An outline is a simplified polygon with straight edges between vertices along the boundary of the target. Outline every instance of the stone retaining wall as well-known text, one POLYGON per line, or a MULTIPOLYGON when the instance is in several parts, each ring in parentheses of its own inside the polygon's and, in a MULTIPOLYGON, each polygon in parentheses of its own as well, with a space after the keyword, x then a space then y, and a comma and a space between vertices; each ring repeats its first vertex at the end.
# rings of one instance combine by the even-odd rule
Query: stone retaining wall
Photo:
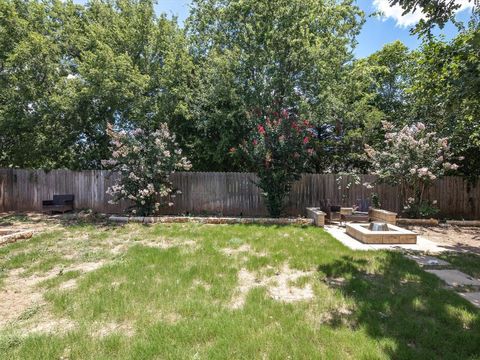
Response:
POLYGON ((387 223, 392 225, 396 225, 397 221, 396 216, 397 218, 397 213, 392 212, 384 210, 372 208, 370 208, 369 211, 369 219, 372 221, 379 221, 387 223))
POLYGON ((246 218, 224 217, 190 217, 178 216, 150 217, 136 217, 116 216, 112 216, 108 219, 113 222, 122 223, 143 223, 147 224, 162 223, 177 223, 196 222, 204 224, 252 224, 275 225, 298 225, 302 226, 307 225, 314 225, 314 219, 298 218, 246 218))

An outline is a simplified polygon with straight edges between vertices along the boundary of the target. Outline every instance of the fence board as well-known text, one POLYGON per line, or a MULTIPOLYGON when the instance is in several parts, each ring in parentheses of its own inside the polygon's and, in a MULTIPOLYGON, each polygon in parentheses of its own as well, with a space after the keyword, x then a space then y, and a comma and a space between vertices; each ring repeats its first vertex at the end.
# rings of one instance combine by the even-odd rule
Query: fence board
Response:
MULTIPOLYGON (((77 209, 92 209, 96 211, 110 213, 119 213, 129 206, 128 201, 113 205, 108 203, 110 197, 104 192, 118 179, 118 175, 105 171, 86 171, 78 172, 67 170, 57 170, 46 172, 42 170, 0 169, 0 211, 41 211, 42 200, 51 199, 53 195, 71 193, 75 195, 75 205, 77 209)), ((182 191, 173 200, 174 206, 162 209, 163 214, 207 214, 231 216, 265 216, 267 212, 261 192, 255 184, 257 179, 254 173, 220 173, 182 172, 172 174, 171 178, 175 188, 182 191)), ((328 202, 348 206, 355 204, 357 200, 369 198, 373 192, 378 194, 383 208, 394 211, 399 211, 401 207, 397 189, 386 185, 377 185, 371 190, 362 185, 366 182, 372 183, 376 177, 372 175, 360 175, 360 184, 354 184, 351 177, 345 176, 339 182, 337 174, 306 174, 293 185, 286 207, 287 214, 293 216, 303 215, 306 207, 323 205, 328 202)), ((480 181, 469 183, 461 177, 448 177, 438 180, 430 190, 430 199, 437 199, 442 216, 454 218, 480 219, 480 181)))

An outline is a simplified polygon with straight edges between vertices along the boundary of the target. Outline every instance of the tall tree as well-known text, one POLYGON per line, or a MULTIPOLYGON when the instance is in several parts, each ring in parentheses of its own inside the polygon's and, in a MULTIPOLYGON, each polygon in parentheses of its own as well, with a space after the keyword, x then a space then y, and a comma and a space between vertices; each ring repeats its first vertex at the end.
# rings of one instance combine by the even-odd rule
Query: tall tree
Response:
POLYGON ((411 86, 412 72, 412 57, 407 47, 401 41, 396 41, 386 45, 380 50, 368 57, 367 61, 373 68, 373 75, 372 89, 376 95, 373 101, 376 107, 385 114, 385 120, 398 124, 404 124, 408 122, 409 102, 407 89, 411 86))
POLYGON ((466 176, 480 176, 480 103, 479 99, 480 89, 480 30, 477 23, 472 23, 470 28, 462 32, 450 42, 439 40, 426 42, 416 54, 417 59, 414 71, 415 76, 412 86, 409 91, 412 95, 413 112, 412 116, 425 119, 426 124, 443 136, 451 136, 451 146, 456 155, 464 157, 459 170, 466 176))
POLYGON ((2 88, 0 99, 0 166, 8 166, 53 168, 64 167, 80 169, 100 167, 100 160, 109 157, 107 124, 112 123, 117 128, 129 129, 140 125, 145 128, 157 128, 162 121, 171 124, 173 129, 183 134, 190 134, 183 128, 188 127, 190 86, 193 66, 184 34, 174 20, 169 20, 163 16, 155 17, 152 0, 94 0, 85 6, 54 0, 42 2, 31 0, 0 0, 1 13, 0 22, 0 84, 2 88))
POLYGON ((363 20, 363 14, 351 1, 311 0, 193 0, 191 15, 187 23, 188 31, 199 72, 199 91, 195 101, 198 129, 205 140, 198 144, 198 156, 196 161, 202 169, 234 169, 240 166, 224 156, 230 147, 237 145, 240 139, 244 138, 249 129, 245 120, 246 112, 255 108, 266 108, 274 103, 281 107, 298 107, 300 113, 319 123, 331 121, 331 90, 339 80, 344 65, 352 59, 351 50, 363 20))
POLYGON ((400 125, 405 124, 409 121, 410 111, 410 103, 407 91, 411 83, 411 67, 412 57, 407 47, 402 43, 398 41, 386 45, 381 49, 367 58, 354 61, 344 66, 341 79, 331 91, 334 106, 332 113, 334 120, 333 125, 324 129, 324 136, 321 145, 321 150, 317 150, 316 171, 345 172, 359 171, 366 172, 370 166, 363 151, 365 143, 373 144, 380 149, 383 144, 383 136, 382 121, 388 121, 400 125))

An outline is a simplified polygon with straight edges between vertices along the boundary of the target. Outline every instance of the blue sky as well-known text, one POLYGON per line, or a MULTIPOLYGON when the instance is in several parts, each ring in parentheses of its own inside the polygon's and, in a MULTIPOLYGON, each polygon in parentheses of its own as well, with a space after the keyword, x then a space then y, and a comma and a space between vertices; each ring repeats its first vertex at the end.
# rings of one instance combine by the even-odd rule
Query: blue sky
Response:
MULTIPOLYGON (((367 15, 379 10, 382 10, 385 16, 383 18, 373 17, 369 17, 366 22, 358 39, 358 45, 354 53, 358 58, 367 56, 380 49, 386 44, 396 40, 400 40, 406 44, 409 48, 413 49, 419 46, 420 42, 415 36, 411 36, 409 32, 410 27, 421 16, 419 13, 405 17, 401 17, 401 9, 390 8, 388 4, 388 0, 357 0, 357 4, 363 9, 367 15)), ((157 13, 165 12, 170 15, 178 16, 180 23, 188 16, 190 0, 158 0, 156 7, 157 13)), ((461 20, 467 20, 469 16, 470 11, 466 5, 469 0, 457 0, 464 4, 465 9, 457 14, 457 18, 461 20)), ((456 29, 451 23, 442 31, 436 33, 442 33, 448 39, 453 37, 456 33, 456 29)))
MULTIPOLYGON (((357 3, 360 7, 367 15, 377 11, 383 11, 384 17, 367 17, 367 20, 358 39, 358 44, 355 50, 355 56, 359 58, 367 56, 380 49, 386 44, 396 40, 400 40, 410 48, 413 49, 419 46, 420 42, 416 36, 412 36, 409 31, 412 25, 416 23, 421 16, 418 12, 412 15, 402 16, 402 11, 400 7, 392 8, 389 5, 388 0, 357 0, 357 3)), ((177 16, 181 24, 188 17, 190 0, 157 0, 156 9, 157 14, 166 13, 170 16, 177 16)), ((461 11, 457 12, 457 19, 463 21, 468 21, 472 3, 467 0, 455 0, 462 5, 461 11)), ((436 31, 437 35, 444 35, 447 40, 454 37, 457 32, 456 28, 452 24, 448 24, 442 31, 436 31)), ((73 0, 78 3, 84 3, 88 0, 73 0)))

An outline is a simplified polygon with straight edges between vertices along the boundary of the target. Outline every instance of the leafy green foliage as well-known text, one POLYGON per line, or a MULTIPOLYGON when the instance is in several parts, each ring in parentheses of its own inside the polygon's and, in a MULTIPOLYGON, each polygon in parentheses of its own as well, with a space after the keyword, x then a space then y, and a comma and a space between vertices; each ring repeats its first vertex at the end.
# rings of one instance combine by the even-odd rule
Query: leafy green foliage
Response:
POLYGON ((316 133, 307 120, 301 120, 293 109, 281 109, 277 111, 268 108, 267 112, 255 111, 251 120, 257 127, 250 134, 249 138, 242 144, 241 149, 246 155, 259 178, 258 185, 266 198, 267 208, 271 216, 279 217, 283 210, 285 199, 289 193, 294 181, 300 179, 302 172, 308 169, 309 158, 315 152, 311 144, 316 133))
POLYGON ((461 33, 450 42, 436 41, 425 43, 422 49, 414 54, 416 58, 412 85, 409 90, 412 100, 412 116, 424 119, 427 124, 441 135, 451 137, 451 147, 457 155, 463 157, 461 170, 465 176, 476 176, 480 175, 480 117, 480 103, 478 95, 480 91, 480 30, 478 24, 472 24, 471 28, 461 33))
MULTIPOLYGON (((0 167, 95 169, 101 168, 101 160, 111 157, 106 124, 113 123, 116 129, 130 131, 138 127, 153 131, 166 122, 195 170, 236 171, 246 169, 242 158, 228 156, 229 149, 237 146, 254 129, 246 117, 251 109, 268 107, 276 100, 282 108, 296 108, 301 118, 308 118, 319 135, 309 172, 369 172, 370 165, 363 151, 365 142, 380 150, 384 145, 381 123, 384 119, 397 126, 414 123, 420 119, 442 137, 450 137, 453 153, 464 158, 461 164, 461 174, 470 178, 480 175, 479 44, 478 6, 474 7, 470 23, 462 27, 458 36, 450 41, 423 35, 423 46, 417 51, 410 51, 400 42, 392 43, 365 59, 353 60, 352 52, 365 15, 353 1, 307 0, 194 0, 184 30, 179 27, 176 20, 154 15, 154 0, 94 0, 85 5, 49 0, 0 0, 0 167)), ((390 0, 410 12, 423 10, 428 18, 419 25, 428 30, 431 24, 442 25, 451 15, 456 5, 451 1, 390 0)))
POLYGON ((145 0, 92 1, 88 6, 75 5, 70 2, 49 1, 45 2, 0 0, 0 30, 1 34, 0 55, 0 166, 55 168, 66 167, 75 169, 98 168, 101 160, 109 157, 107 123, 114 123, 117 127, 126 129, 137 126, 156 129, 161 122, 174 123, 173 129, 181 128, 186 123, 189 91, 187 85, 192 64, 188 55, 186 40, 176 23, 154 14, 153 1, 145 0))
POLYGON ((363 14, 352 1, 282 0, 273 2, 269 0, 195 0, 192 5, 192 10, 187 26, 195 61, 198 65, 199 85, 198 95, 195 99, 195 115, 198 120, 198 128, 204 140, 200 143, 198 164, 201 168, 222 170, 232 168, 231 160, 224 156, 232 146, 236 146, 251 130, 245 120, 247 112, 255 108, 264 109, 276 101, 281 108, 297 107, 301 115, 309 118, 316 126, 329 121, 333 104, 332 90, 339 81, 343 65, 352 59, 351 50, 363 20, 363 14))

